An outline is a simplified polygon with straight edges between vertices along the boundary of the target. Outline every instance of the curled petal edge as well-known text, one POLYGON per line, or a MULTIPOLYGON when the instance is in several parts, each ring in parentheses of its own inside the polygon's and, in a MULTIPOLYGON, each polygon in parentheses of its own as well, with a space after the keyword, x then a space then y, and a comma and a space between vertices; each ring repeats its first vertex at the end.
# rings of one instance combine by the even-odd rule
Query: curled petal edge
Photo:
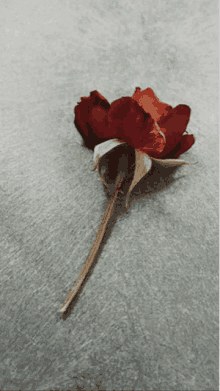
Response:
POLYGON ((159 163, 161 166, 168 167, 173 167, 177 166, 176 167, 184 165, 188 165, 190 163, 183 161, 185 160, 177 159, 158 159, 151 157, 152 160, 159 163))
POLYGON ((109 140, 108 140, 95 146, 94 150, 93 161, 93 169, 97 171, 98 171, 99 166, 99 162, 100 158, 113 149, 118 146, 122 144, 126 144, 127 143, 118 139, 111 139, 109 140))

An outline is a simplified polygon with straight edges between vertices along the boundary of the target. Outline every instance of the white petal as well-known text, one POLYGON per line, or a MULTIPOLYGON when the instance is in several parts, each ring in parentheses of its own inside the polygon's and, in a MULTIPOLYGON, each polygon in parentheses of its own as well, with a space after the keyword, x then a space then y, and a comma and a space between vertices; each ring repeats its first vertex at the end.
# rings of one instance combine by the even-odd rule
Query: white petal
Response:
POLYGON ((176 159, 160 159, 150 158, 154 161, 165 167, 167 166, 168 167, 174 167, 190 164, 182 160, 176 159))
POLYGON ((133 180, 128 191, 126 201, 126 208, 128 205, 129 196, 132 190, 139 181, 148 173, 151 168, 152 164, 152 161, 150 157, 146 154, 139 151, 135 149, 135 160, 136 158, 135 166, 135 170, 133 180))
POLYGON ((125 142, 118 139, 111 139, 109 140, 97 145, 94 149, 93 164, 93 168, 98 171, 98 164, 101 157, 114 148, 121 144, 124 144, 125 142))

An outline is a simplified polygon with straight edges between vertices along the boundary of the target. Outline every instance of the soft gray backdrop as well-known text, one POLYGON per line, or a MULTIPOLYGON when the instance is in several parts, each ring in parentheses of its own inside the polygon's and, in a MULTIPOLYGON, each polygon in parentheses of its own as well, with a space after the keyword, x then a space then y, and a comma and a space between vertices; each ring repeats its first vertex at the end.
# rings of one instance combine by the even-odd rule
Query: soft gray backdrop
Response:
POLYGON ((218 390, 218 2, 205 0, 134 0, 72 0, 1 0, 1 65, 0 210, 1 270, 0 320, 1 334, 0 389, 5 390, 68 390, 218 390), (61 319, 58 310, 87 259, 105 209, 105 194, 97 172, 91 172, 93 153, 81 147, 81 138, 73 124, 73 108, 81 96, 87 96, 95 88, 111 102, 123 96, 131 96, 136 86, 143 88, 151 87, 162 101, 174 106, 181 103, 188 104, 192 110, 191 119, 187 130, 196 136, 196 144, 182 158, 193 164, 180 168, 175 176, 181 178, 164 190, 133 204, 128 214, 119 217, 94 269, 77 302, 66 318, 61 319))

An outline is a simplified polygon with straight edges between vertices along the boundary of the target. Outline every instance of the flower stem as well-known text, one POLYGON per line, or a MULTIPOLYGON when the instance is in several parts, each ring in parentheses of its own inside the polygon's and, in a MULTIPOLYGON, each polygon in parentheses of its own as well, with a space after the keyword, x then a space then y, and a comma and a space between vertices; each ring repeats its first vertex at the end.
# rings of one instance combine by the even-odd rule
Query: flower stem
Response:
POLYGON ((116 187, 113 197, 110 201, 108 207, 107 207, 101 223, 90 253, 88 258, 82 269, 80 274, 76 282, 73 287, 70 291, 60 309, 60 312, 63 313, 67 310, 73 299, 75 297, 79 290, 94 261, 101 244, 106 231, 107 226, 110 219, 113 214, 114 209, 114 205, 121 185, 122 179, 119 174, 117 178, 115 183, 116 187))

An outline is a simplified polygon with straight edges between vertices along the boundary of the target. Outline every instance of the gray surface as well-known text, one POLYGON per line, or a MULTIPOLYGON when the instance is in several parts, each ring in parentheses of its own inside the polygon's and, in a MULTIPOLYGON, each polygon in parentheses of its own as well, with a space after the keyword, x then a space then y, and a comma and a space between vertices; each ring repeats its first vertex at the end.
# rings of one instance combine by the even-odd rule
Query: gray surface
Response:
POLYGON ((218 390, 218 70, 218 4, 216 0, 173 1, 67 1, 14 1, 1 1, 2 46, 1 77, 0 200, 1 206, 1 276, 0 316, 1 338, 0 389, 5 390, 23 390, 75 389, 96 390, 101 383, 103 390, 218 390), (180 168, 175 176, 181 178, 163 191, 132 205, 130 213, 119 217, 98 261, 76 304, 66 320, 60 319, 58 311, 87 258, 104 212, 106 198, 97 172, 91 172, 93 153, 81 147, 81 139, 74 126, 72 110, 81 96, 88 96, 90 91, 96 89, 111 102, 121 96, 132 95, 136 86, 153 88, 161 100, 174 106, 181 103, 188 104, 193 109, 188 131, 196 136, 196 144, 183 156, 187 161, 195 164, 180 168))

